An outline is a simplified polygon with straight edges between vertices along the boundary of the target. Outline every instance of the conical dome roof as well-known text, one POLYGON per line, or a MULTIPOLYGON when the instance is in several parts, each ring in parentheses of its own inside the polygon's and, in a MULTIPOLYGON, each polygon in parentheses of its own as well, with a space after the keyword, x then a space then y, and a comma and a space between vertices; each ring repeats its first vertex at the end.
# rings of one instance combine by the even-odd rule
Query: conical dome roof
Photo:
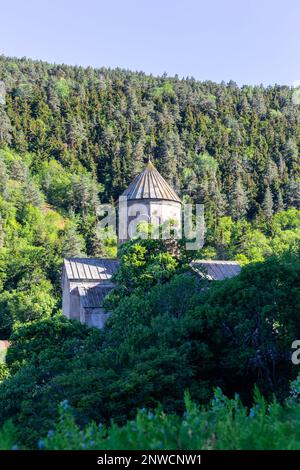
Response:
POLYGON ((126 196, 128 200, 145 199, 155 199, 175 201, 181 203, 179 198, 175 192, 156 169, 153 164, 149 161, 144 171, 135 177, 127 189, 123 192, 122 196, 126 196))

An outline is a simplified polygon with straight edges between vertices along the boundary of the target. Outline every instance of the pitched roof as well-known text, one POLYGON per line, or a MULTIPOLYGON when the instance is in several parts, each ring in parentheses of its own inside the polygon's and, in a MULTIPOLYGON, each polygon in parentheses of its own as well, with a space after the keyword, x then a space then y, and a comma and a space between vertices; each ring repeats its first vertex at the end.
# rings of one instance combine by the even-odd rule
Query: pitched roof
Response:
POLYGON ((80 301, 83 308, 101 308, 104 299, 111 290, 111 288, 107 287, 96 286, 90 287, 83 286, 78 288, 79 293, 80 297, 80 301))
MULTIPOLYGON (((65 272, 69 280, 80 281, 98 282, 99 281, 110 281, 119 264, 119 259, 91 258, 66 258, 64 261, 65 272)), ((240 264, 234 261, 212 260, 196 260, 191 263, 194 269, 203 277, 205 277, 210 280, 224 280, 222 279, 233 277, 239 274, 241 269, 240 264)), ((94 291, 98 296, 103 293, 95 290, 94 291)), ((98 286, 94 286, 89 288, 95 289, 98 286)), ((84 288, 84 286, 79 286, 80 288, 84 288)), ((98 287, 102 289, 104 287, 98 287)))
POLYGON ((197 260, 191 263, 193 267, 201 276, 206 278, 210 280, 221 280, 233 277, 239 274, 241 270, 241 267, 238 262, 233 261, 213 260, 197 260))
POLYGON ((116 259, 94 258, 67 258, 63 260, 66 274, 69 280, 77 280, 100 281, 109 281, 119 265, 119 261, 116 259))
POLYGON ((144 171, 135 177, 127 189, 123 192, 122 196, 126 196, 128 200, 145 199, 156 199, 169 200, 179 202, 181 202, 179 198, 171 187, 156 169, 153 164, 149 161, 144 171))

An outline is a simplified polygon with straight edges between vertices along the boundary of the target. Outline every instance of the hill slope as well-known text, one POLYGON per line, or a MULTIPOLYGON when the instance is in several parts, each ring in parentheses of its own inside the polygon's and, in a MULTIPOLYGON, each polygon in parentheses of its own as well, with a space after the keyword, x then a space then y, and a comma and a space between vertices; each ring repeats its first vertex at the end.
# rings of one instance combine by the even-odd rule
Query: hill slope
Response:
POLYGON ((178 78, 154 77, 122 70, 93 69, 50 64, 23 59, 13 59, 2 56, 0 60, 0 80, 4 83, 0 108, 0 142, 9 144, 19 152, 31 151, 36 154, 35 165, 52 157, 69 168, 76 169, 81 164, 95 175, 103 186, 103 200, 116 199, 135 173, 140 170, 148 155, 152 155, 160 171, 186 198, 205 203, 208 218, 214 220, 225 214, 231 214, 236 220, 247 214, 252 219, 259 211, 263 203, 266 211, 282 209, 286 205, 300 206, 299 169, 300 120, 298 107, 293 105, 291 88, 282 86, 239 88, 234 82, 218 84, 178 78))

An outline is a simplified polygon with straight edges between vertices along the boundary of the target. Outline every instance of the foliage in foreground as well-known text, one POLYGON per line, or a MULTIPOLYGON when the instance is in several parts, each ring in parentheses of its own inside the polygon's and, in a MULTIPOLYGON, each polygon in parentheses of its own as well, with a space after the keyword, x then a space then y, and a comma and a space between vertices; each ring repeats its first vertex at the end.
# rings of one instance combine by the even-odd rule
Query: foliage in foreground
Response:
MULTIPOLYGON (((212 400, 209 405, 201 408, 191 401, 189 394, 185 393, 185 405, 186 409, 183 415, 167 414, 160 408, 154 411, 139 410, 135 419, 120 427, 113 423, 109 428, 95 422, 89 423, 83 430, 76 424, 72 410, 66 400, 59 405, 59 417, 53 429, 48 431, 47 436, 38 440, 37 445, 38 449, 57 450, 130 450, 138 449, 145 450, 193 450, 197 449, 236 450, 248 449, 253 450, 272 449, 277 450, 282 449, 287 450, 300 449, 300 404, 295 400, 289 399, 282 406, 274 399, 269 405, 256 389, 254 396, 254 405, 249 409, 243 406, 237 394, 232 400, 225 396, 220 389, 216 389, 212 400)), ((16 435, 14 426, 8 421, 0 432, 0 449, 20 448, 16 443, 16 435)))

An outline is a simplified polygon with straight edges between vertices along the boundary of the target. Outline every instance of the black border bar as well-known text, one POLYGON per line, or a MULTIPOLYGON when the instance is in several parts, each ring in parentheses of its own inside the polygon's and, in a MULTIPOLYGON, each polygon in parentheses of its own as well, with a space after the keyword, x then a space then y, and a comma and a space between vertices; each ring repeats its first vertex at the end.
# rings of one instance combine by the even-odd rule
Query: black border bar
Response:
POLYGON ((41 468, 40 466, 44 464, 50 467, 59 463, 67 466, 74 465, 74 467, 81 465, 85 468, 124 468, 132 469, 134 468, 161 467, 165 467, 169 465, 207 468, 211 468, 216 465, 226 466, 232 467, 244 465, 270 464, 274 463, 280 466, 299 463, 300 451, 243 451, 209 451, 205 450, 201 451, 130 451, 126 450, 122 451, 74 451, 28 451, 17 450, 13 451, 0 451, 0 469, 4 468, 4 465, 11 465, 15 464, 21 467, 29 465, 32 468, 41 468))

